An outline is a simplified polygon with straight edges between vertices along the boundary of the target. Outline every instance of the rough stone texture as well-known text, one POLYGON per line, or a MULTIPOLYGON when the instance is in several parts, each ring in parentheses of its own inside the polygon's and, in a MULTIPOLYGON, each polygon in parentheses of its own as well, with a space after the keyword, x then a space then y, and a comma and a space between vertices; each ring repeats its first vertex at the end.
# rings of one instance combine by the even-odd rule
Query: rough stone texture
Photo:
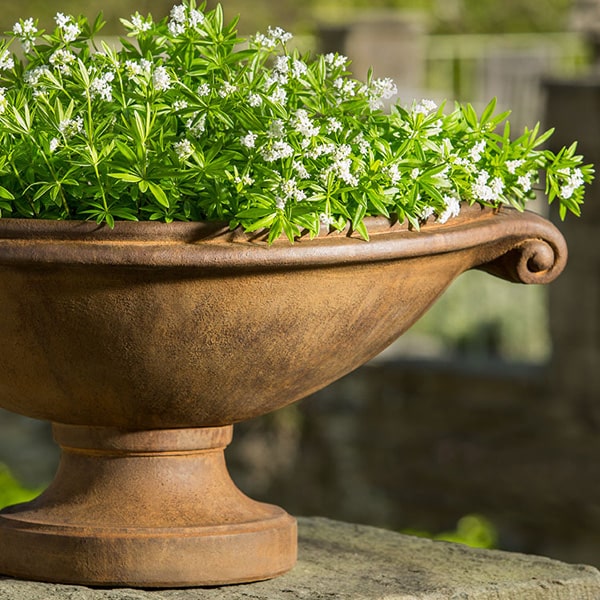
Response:
POLYGON ((297 599, 319 600, 596 600, 600 595, 600 573, 592 567, 567 564, 545 558, 495 551, 473 549, 458 545, 415 538, 380 529, 317 518, 302 518, 300 522, 300 555, 298 564, 290 573, 272 580, 253 584, 203 589, 145 591, 128 589, 92 589, 79 586, 46 584, 0 578, 0 600, 240 600, 244 599, 265 600, 297 599))

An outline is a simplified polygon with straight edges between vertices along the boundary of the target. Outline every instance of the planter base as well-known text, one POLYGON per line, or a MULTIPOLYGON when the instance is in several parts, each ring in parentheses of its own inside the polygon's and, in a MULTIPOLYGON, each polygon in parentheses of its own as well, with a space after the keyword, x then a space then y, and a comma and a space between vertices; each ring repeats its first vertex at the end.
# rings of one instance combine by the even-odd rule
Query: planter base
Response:
POLYGON ((55 480, 43 494, 32 502, 11 507, 0 512, 0 573, 21 578, 52 582, 143 587, 180 587, 247 582, 271 578, 289 570, 296 562, 296 521, 280 508, 251 500, 238 489, 229 477, 222 452, 231 439, 232 427, 138 431, 131 432, 107 428, 54 425, 55 438, 62 448, 61 462, 55 480))

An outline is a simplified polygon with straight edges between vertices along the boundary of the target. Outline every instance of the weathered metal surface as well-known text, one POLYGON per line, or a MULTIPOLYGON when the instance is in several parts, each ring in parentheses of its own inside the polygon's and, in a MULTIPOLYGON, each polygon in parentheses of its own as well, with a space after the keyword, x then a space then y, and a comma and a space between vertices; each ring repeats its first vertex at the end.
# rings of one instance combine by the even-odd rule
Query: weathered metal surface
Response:
POLYGON ((3 351, 0 407, 56 423, 57 440, 64 447, 62 465, 53 486, 36 502, 0 513, 0 572, 32 579, 141 586, 180 586, 246 581, 271 577, 292 566, 294 560, 293 521, 282 510, 251 502, 230 483, 222 456, 224 426, 280 408, 321 388, 369 360, 410 327, 461 272, 479 267, 512 281, 547 283, 559 274, 567 260, 564 240, 552 224, 531 213, 484 210, 474 207, 446 225, 430 224, 419 233, 385 220, 372 221, 370 243, 350 235, 334 234, 267 246, 263 239, 205 224, 118 223, 113 231, 87 223, 0 220, 0 335, 3 351), (204 447, 216 434, 220 447, 204 447))

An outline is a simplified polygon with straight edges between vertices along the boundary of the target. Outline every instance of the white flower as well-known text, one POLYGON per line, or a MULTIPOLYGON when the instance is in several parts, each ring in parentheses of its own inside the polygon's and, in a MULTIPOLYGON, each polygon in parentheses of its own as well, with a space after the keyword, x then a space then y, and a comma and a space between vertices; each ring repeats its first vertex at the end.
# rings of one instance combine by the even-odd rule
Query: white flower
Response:
POLYGON ((269 101, 275 104, 285 105, 287 98, 287 93, 285 89, 281 87, 277 87, 269 97, 269 101))
POLYGON ((293 37, 292 33, 287 32, 280 27, 273 28, 269 27, 268 30, 268 34, 270 38, 279 43, 284 44, 291 40, 293 37))
POLYGON ((168 28, 169 32, 173 37, 177 37, 182 35, 185 33, 186 29, 184 24, 174 21, 170 21, 168 24, 168 28))
POLYGON ((515 174, 517 169, 521 167, 524 163, 524 161, 519 159, 520 160, 512 160, 506 161, 506 165, 507 169, 510 174, 515 174))
POLYGON ((255 108, 261 105, 262 103, 262 98, 260 95, 255 93, 251 93, 248 98, 248 102, 251 107, 255 108))
POLYGON ((184 34, 190 27, 198 31, 198 26, 202 24, 205 18, 203 13, 196 9, 189 8, 189 13, 184 4, 173 6, 170 13, 170 19, 168 25, 169 32, 175 37, 184 34))
POLYGON ((532 188, 532 184, 531 175, 527 174, 528 175, 523 175, 518 177, 517 184, 522 188, 524 192, 529 192, 532 188))
POLYGON ((273 28, 269 27, 267 34, 258 34, 252 39, 256 45, 271 49, 275 47, 279 43, 284 44, 291 40, 293 36, 289 33, 279 27, 273 28))
POLYGON ((295 114, 295 116, 292 120, 291 124, 297 132, 309 139, 318 136, 320 132, 320 127, 316 125, 308 115, 308 112, 304 109, 298 109, 295 114))
POLYGON ((330 155, 335 153, 336 149, 335 145, 330 143, 331 144, 319 144, 308 154, 309 158, 316 159, 321 156, 330 155))
POLYGON ((142 59, 138 62, 131 60, 127 60, 125 63, 125 67, 129 76, 150 75, 152 68, 152 63, 146 59, 142 59))
POLYGON ((285 129, 283 121, 280 119, 275 119, 270 123, 269 128, 267 135, 271 138, 281 138, 285 136, 285 129))
POLYGON ((269 38, 265 34, 259 33, 254 36, 253 40, 254 44, 260 47, 271 48, 275 48, 275 42, 269 38))
POLYGON ((435 211, 433 207, 429 205, 425 205, 422 209, 418 215, 419 219, 422 221, 426 221, 433 215, 435 211))
POLYGON ((349 156, 351 153, 351 147, 345 144, 335 148, 333 155, 333 162, 323 173, 323 178, 326 179, 330 173, 339 179, 340 179, 349 186, 354 187, 358 186, 359 180, 351 171, 352 165, 352 160, 349 156))
POLYGON ((398 94, 398 90, 396 84, 391 78, 380 78, 373 81, 372 86, 372 90, 375 95, 383 99, 389 99, 398 94))
POLYGON ((26 52, 30 51, 35 41, 38 31, 32 18, 25 19, 27 20, 15 23, 13 27, 13 32, 19 39, 23 47, 26 52))
POLYGON ((306 195, 304 191, 298 189, 297 183, 295 178, 291 178, 291 179, 283 181, 281 184, 281 191, 285 200, 293 200, 299 202, 306 199, 306 195))
POLYGON ((62 73, 67 74, 70 72, 70 64, 76 60, 76 56, 71 52, 63 48, 59 48, 50 56, 49 61, 52 65, 59 69, 62 73))
POLYGON ((169 74, 164 66, 159 66, 155 68, 152 79, 154 88, 158 91, 165 91, 171 88, 171 78, 169 74))
POLYGON ((486 144, 485 140, 480 140, 471 148, 469 152, 469 156, 470 160, 476 163, 481 160, 481 156, 485 149, 486 144))
POLYGON ((235 183, 244 187, 248 187, 252 186, 255 182, 255 181, 250 175, 246 174, 243 175, 234 177, 234 181, 235 183))
POLYGON ((398 93, 397 87, 394 81, 390 78, 380 78, 371 82, 370 88, 365 85, 361 87, 361 92, 366 95, 369 103, 369 107, 374 111, 383 107, 383 101, 391 98, 398 93))
POLYGON ((328 227, 334 224, 336 222, 335 221, 332 216, 325 213, 321 213, 319 216, 320 223, 321 222, 324 226, 328 227))
POLYGON ((254 148, 255 146, 256 140, 258 136, 252 132, 248 132, 245 136, 242 136, 240 140, 243 146, 247 147, 248 148, 254 148))
POLYGON ((64 28, 71 20, 71 16, 67 16, 60 12, 57 12, 54 18, 55 21, 57 25, 60 29, 64 29, 64 28))
POLYGON ((573 169, 563 169, 560 173, 567 176, 567 181, 561 188, 560 195, 563 199, 567 199, 571 198, 575 191, 579 188, 584 185, 584 180, 582 171, 578 168, 573 169))
POLYGON ((172 21, 179 23, 186 23, 186 10, 184 4, 183 4, 173 6, 170 12, 170 17, 172 21))
POLYGON ((361 155, 367 155, 370 149, 370 145, 364 136, 364 135, 361 131, 356 137, 354 141, 359 147, 359 151, 361 155))
POLYGON ((327 129, 328 133, 335 133, 341 131, 343 128, 342 123, 337 119, 333 117, 329 117, 328 122, 327 129))
POLYGON ((186 127, 191 134, 196 137, 200 137, 205 131, 206 121, 206 114, 198 115, 200 113, 196 113, 186 121, 186 127))
POLYGON ((112 101, 112 88, 110 84, 114 78, 114 73, 110 72, 107 72, 91 81, 90 90, 91 97, 100 97, 106 101, 112 101))
POLYGON ((5 89, 7 88, 1 87, 0 88, 0 114, 4 113, 6 109, 7 105, 7 102, 5 94, 5 89))
POLYGON ((131 32, 136 36, 144 32, 151 30, 153 25, 152 20, 153 19, 149 16, 146 21, 139 13, 135 13, 137 14, 131 16, 131 23, 134 28, 131 32))
POLYGON ((484 152, 486 144, 485 140, 480 140, 470 149, 469 153, 469 157, 475 164, 481 160, 482 153, 484 152))
POLYGON ((79 116, 74 119, 68 119, 62 120, 59 124, 58 128, 61 134, 66 138, 72 137, 77 134, 82 132, 83 128, 83 120, 81 116, 79 116))
POLYGON ((427 115, 437 110, 438 106, 433 100, 427 99, 423 99, 415 105, 412 112, 415 114, 420 114, 427 115))
POLYGON ((348 99, 354 97, 356 93, 357 81, 350 79, 340 77, 334 80, 333 84, 336 89, 339 90, 342 99, 348 99))
POLYGON ((284 210, 286 206, 287 202, 288 201, 284 198, 280 197, 276 197, 276 207, 281 210, 284 210))
POLYGON ((285 74, 289 72, 290 68, 289 63, 290 57, 283 55, 285 56, 280 56, 276 59, 274 68, 278 73, 285 74))
POLYGON ((420 169, 418 168, 413 168, 410 175, 412 179, 417 179, 421 173, 420 169))
POLYGON ((196 91, 198 95, 198 96, 203 97, 210 95, 211 91, 209 84, 205 82, 199 85, 196 91))
POLYGON ((498 177, 493 178, 491 182, 489 182, 490 174, 483 169, 479 174, 475 182, 471 186, 471 190, 474 197, 479 200, 492 203, 499 201, 504 190, 504 182, 498 177))
POLYGON ((496 177, 491 181, 490 185, 492 192, 495 196, 495 200, 499 200, 504 190, 504 183, 500 177, 496 177))
POLYGON ((189 14, 188 21, 191 27, 196 28, 204 22, 204 17, 203 13, 196 9, 191 9, 189 14))
POLYGON ((184 100, 177 100, 173 102, 173 111, 177 112, 183 110, 188 107, 188 103, 184 100))
POLYGON ((301 60, 294 59, 292 63, 292 76, 296 79, 300 79, 308 72, 308 68, 305 62, 301 60))
POLYGON ((294 170, 301 179, 309 179, 310 175, 307 170, 303 163, 299 161, 294 161, 292 166, 294 170))
POLYGON ((398 168, 397 164, 393 163, 385 168, 383 171, 385 175, 389 177, 392 185, 397 185, 401 179, 401 175, 398 168))
POLYGON ((75 41, 81 32, 81 30, 78 24, 73 22, 72 17, 59 12, 55 16, 55 21, 62 34, 63 39, 65 43, 69 43, 75 41))
POLYGON ((224 81, 222 87, 218 91, 219 96, 223 97, 221 98, 226 98, 238 90, 237 86, 227 81, 224 81))
POLYGON ((63 30, 63 39, 65 43, 70 43, 76 40, 79 35, 80 35, 81 31, 79 25, 74 23, 69 23, 63 30))
POLYGON ((190 156, 193 152, 193 148, 191 143, 188 139, 183 139, 174 143, 173 147, 177 155, 180 160, 184 160, 190 156))
POLYGON ((49 146, 50 152, 54 153, 59 146, 60 145, 60 141, 59 138, 53 137, 49 144, 49 146))
POLYGON ((457 217, 460 212, 460 201, 456 198, 448 195, 444 195, 443 199, 445 206, 444 210, 438 217, 438 221, 443 224, 447 222, 451 218, 457 217))
POLYGON ((329 67, 333 69, 344 68, 347 64, 349 59, 343 55, 332 53, 327 53, 324 58, 325 62, 329 67))
POLYGON ((0 70, 9 70, 14 68, 14 61, 7 49, 0 54, 0 70))
POLYGON ((50 72, 49 68, 47 66, 43 65, 30 70, 24 73, 24 78, 25 82, 29 85, 33 87, 38 86, 39 82, 44 76, 50 72))
POLYGON ((277 140, 272 143, 271 148, 263 148, 261 153, 263 158, 266 162, 274 162, 279 159, 287 158, 292 156, 294 152, 292 147, 286 142, 282 140, 277 140))

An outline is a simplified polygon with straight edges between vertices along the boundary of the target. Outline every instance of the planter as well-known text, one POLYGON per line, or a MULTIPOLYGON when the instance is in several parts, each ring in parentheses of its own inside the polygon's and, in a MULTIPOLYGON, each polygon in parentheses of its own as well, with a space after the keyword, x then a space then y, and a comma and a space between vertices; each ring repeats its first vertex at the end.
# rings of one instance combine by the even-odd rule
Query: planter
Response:
POLYGON ((279 508, 244 497, 228 476, 223 455, 235 422, 265 414, 316 391, 372 358, 410 327, 461 272, 476 267, 515 282, 546 283, 558 276, 567 259, 563 237, 549 222, 534 214, 472 207, 448 223, 427 225, 418 233, 383 219, 370 222, 371 242, 344 234, 331 234, 290 244, 283 240, 269 247, 261 239, 203 223, 118 223, 114 230, 90 223, 0 219, 0 330, 3 376, 0 382, 0 407, 52 423, 63 454, 56 479, 40 497, 30 503, 9 507, 0 513, 0 573, 21 578, 70 583, 148 587, 208 585, 258 580, 275 576, 293 567, 296 556, 296 521, 279 508))

